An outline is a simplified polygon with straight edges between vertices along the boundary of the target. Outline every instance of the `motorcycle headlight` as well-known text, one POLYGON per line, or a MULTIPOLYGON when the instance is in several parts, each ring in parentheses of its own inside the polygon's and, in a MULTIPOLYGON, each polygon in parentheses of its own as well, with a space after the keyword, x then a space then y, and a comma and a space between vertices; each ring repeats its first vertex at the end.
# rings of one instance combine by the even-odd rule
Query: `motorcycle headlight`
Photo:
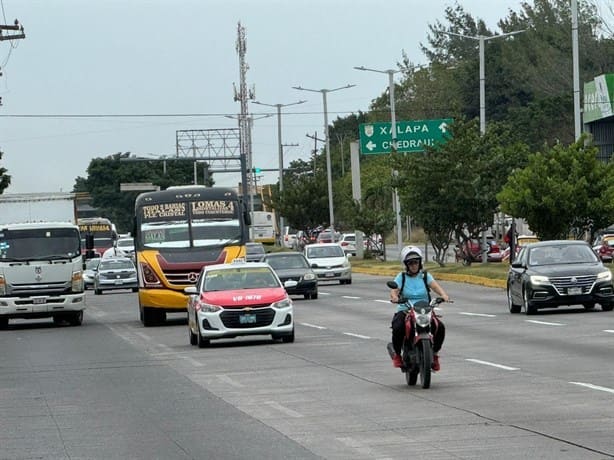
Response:
POLYGON ((271 304, 271 307, 280 309, 287 308, 292 306, 292 302, 289 298, 282 300, 271 304))
POLYGON ((539 275, 531 275, 530 278, 531 283, 535 285, 542 284, 550 284, 549 281, 548 277, 539 275))
POLYGON ((607 271, 602 272, 597 275, 597 279, 603 281, 608 281, 612 280, 612 274, 610 270, 605 270, 607 271))
POLYGON ((430 315, 428 314, 416 314, 416 324, 421 327, 427 327, 430 323, 430 315))

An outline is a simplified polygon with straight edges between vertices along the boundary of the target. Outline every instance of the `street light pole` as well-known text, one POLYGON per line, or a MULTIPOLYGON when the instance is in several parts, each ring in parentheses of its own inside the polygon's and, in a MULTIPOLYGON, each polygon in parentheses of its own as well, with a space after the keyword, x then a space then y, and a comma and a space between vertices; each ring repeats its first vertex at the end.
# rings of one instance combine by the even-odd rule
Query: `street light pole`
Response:
POLYGON ((332 181, 329 134, 328 122, 327 105, 327 93, 349 88, 356 86, 357 85, 349 84, 345 86, 332 89, 322 89, 318 90, 305 88, 299 86, 295 87, 291 87, 294 89, 313 92, 318 92, 322 93, 323 100, 324 120, 325 139, 326 151, 327 179, 328 189, 329 212, 330 228, 334 230, 334 217, 333 200, 332 181))
MULTIPOLYGON (((380 70, 368 68, 361 66, 353 68, 357 70, 374 72, 379 73, 383 73, 388 75, 388 86, 390 102, 391 124, 391 153, 395 153, 397 150, 397 127, 396 122, 395 99, 394 90, 395 92, 394 78, 394 74, 401 71, 392 69, 384 70, 380 70)), ((400 203, 397 186, 393 188, 393 207, 395 211, 396 218, 397 240, 397 245, 400 253, 402 246, 402 231, 400 207, 400 203)), ((398 177, 398 171, 392 171, 393 177, 398 177)))
POLYGON ((480 104, 480 131, 483 136, 486 130, 485 82, 485 55, 484 46, 486 41, 498 38, 503 38, 525 32, 524 29, 498 35, 488 36, 479 35, 477 36, 471 36, 457 33, 441 31, 446 35, 450 35, 477 40, 479 43, 479 72, 480 104))
MULTIPOLYGON (((476 40, 479 42, 479 80, 480 102, 480 131, 481 135, 484 135, 486 131, 486 113, 485 90, 485 53, 484 49, 485 41, 498 38, 502 38, 518 34, 526 31, 523 29, 498 35, 488 36, 478 35, 480 36, 472 36, 450 32, 441 31, 445 34, 476 40)), ((487 251, 488 253, 486 232, 482 231, 482 264, 487 264, 487 251)))
MULTIPOLYGON (((304 100, 300 100, 294 103, 284 104, 279 103, 277 104, 268 104, 257 101, 251 101, 255 104, 271 107, 275 107, 277 110, 278 134, 278 157, 279 167, 279 191, 280 197, 283 190, 283 146, 282 141, 281 118, 281 108, 284 107, 301 104, 307 101, 304 100)), ((279 224, 280 226, 279 231, 282 232, 284 228, 284 219, 280 212, 279 219, 279 224)))

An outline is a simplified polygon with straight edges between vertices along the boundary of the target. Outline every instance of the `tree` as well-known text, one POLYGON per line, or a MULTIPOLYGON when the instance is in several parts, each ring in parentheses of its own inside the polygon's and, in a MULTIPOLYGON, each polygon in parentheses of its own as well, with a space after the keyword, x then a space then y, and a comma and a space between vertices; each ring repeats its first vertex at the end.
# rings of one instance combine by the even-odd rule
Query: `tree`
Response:
POLYGON ((606 227, 614 221, 614 164, 600 162, 596 157, 597 148, 583 145, 586 139, 583 137, 568 147, 559 144, 542 152, 531 154, 526 167, 513 172, 497 197, 501 204, 501 210, 513 216, 524 218, 531 229, 542 239, 566 239, 571 234, 577 237, 583 236, 587 229, 591 235, 597 229, 606 227))
MULTIPOLYGON (((2 194, 6 188, 10 185, 11 181, 11 176, 7 174, 7 169, 3 167, 0 167, 0 194, 2 194)), ((4 152, 0 151, 0 160, 2 159, 3 153, 4 152)))
POLYGON ((128 232, 132 230, 134 218, 134 204, 136 197, 142 192, 120 192, 120 183, 131 183, 148 182, 165 189, 172 185, 181 185, 193 183, 193 162, 190 158, 168 161, 165 174, 161 162, 156 160, 148 161, 129 161, 119 153, 102 158, 94 158, 87 167, 88 178, 77 177, 75 181, 73 191, 86 191, 91 194, 93 206, 99 209, 101 215, 108 218, 116 224, 119 232, 128 232))
POLYGON ((444 256, 452 240, 455 239, 462 245, 472 238, 477 238, 484 229, 491 225, 499 204, 496 197, 513 166, 523 165, 528 152, 528 146, 511 142, 512 137, 502 126, 492 123, 484 136, 480 135, 477 120, 465 123, 458 121, 451 126, 450 136, 446 143, 427 149, 425 153, 399 159, 399 168, 402 172, 401 200, 404 210, 422 225, 435 250, 435 260, 442 266, 444 262, 444 256))

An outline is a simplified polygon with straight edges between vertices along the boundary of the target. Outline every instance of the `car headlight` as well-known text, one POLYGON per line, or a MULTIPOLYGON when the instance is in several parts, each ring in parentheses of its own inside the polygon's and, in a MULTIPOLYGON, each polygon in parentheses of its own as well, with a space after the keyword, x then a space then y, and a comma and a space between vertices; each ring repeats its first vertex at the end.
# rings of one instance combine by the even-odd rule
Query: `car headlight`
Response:
POLYGON ((292 302, 289 298, 282 300, 271 304, 271 307, 280 309, 285 308, 291 307, 292 306, 292 302))
POLYGON ((205 313, 214 313, 219 311, 222 310, 222 307, 217 305, 212 304, 202 303, 199 302, 196 307, 196 309, 201 311, 205 313))
POLYGON ((597 275, 597 279, 603 281, 608 281, 612 280, 612 274, 610 270, 605 270, 607 271, 602 272, 597 275))
POLYGON ((316 279, 316 276, 312 273, 308 273, 303 276, 304 281, 305 280, 312 280, 316 279))
POLYGON ((529 277, 532 284, 550 284, 548 277, 544 276, 537 275, 533 275, 529 277))

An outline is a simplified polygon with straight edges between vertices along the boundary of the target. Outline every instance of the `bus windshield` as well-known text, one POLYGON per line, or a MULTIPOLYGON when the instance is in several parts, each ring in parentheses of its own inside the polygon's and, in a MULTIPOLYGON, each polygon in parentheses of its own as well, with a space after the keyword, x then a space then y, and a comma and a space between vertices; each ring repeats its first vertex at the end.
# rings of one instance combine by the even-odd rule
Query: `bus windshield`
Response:
POLYGON ((245 232, 238 200, 228 199, 209 199, 205 196, 190 197, 179 195, 176 202, 156 203, 151 200, 137 209, 137 220, 139 227, 139 248, 144 249, 216 247, 231 245, 242 245, 245 241, 245 232))

